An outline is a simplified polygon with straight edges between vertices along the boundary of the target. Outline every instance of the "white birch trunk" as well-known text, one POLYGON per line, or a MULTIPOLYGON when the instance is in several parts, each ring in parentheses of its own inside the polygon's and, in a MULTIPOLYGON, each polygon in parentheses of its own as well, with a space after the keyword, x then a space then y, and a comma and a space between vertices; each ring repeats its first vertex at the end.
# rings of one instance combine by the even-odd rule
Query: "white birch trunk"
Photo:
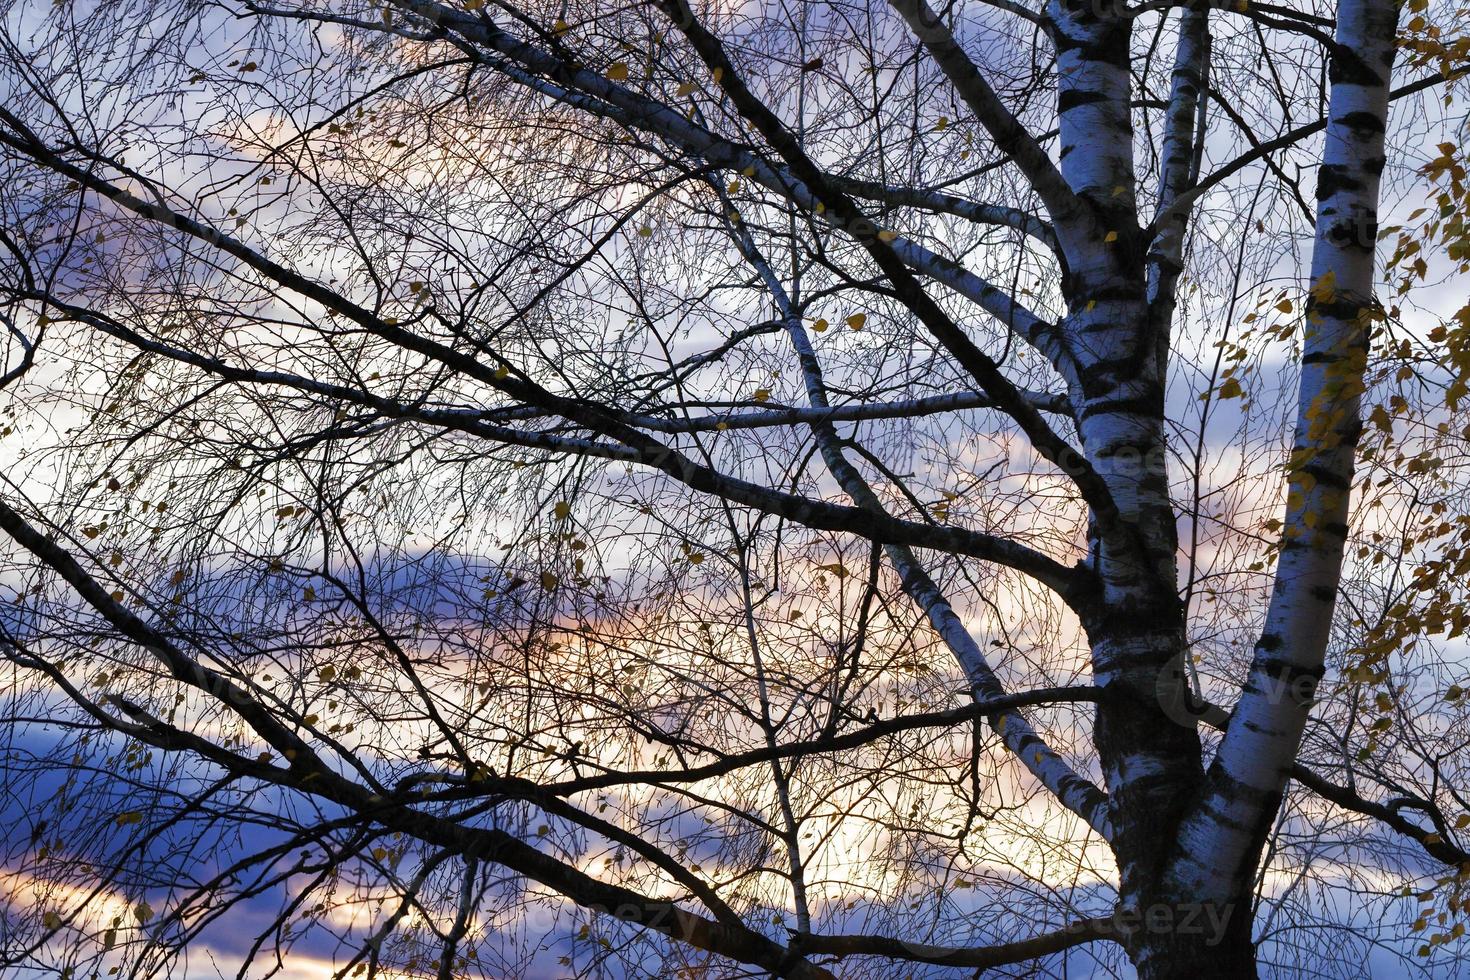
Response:
POLYGON ((1343 558, 1356 442, 1361 428, 1359 408, 1373 299, 1377 210, 1397 12, 1392 0, 1346 0, 1338 7, 1337 48, 1332 57, 1330 115, 1318 188, 1318 220, 1311 272, 1313 288, 1307 307, 1295 443, 1289 467, 1288 498, 1276 577, 1265 624, 1244 689, 1208 777, 1207 793, 1182 826, 1171 885, 1177 892, 1216 902, 1246 902, 1248 887, 1295 758, 1324 661, 1343 558))

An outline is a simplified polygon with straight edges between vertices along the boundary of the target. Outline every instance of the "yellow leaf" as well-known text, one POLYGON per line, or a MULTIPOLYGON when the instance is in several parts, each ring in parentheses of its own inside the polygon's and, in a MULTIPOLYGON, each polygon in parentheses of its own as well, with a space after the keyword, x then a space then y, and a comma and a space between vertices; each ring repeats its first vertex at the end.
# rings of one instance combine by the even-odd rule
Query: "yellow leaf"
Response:
POLYGON ((570 504, 566 501, 558 501, 555 505, 553 509, 554 514, 557 519, 566 519, 570 513, 570 504))
POLYGON ((822 332, 829 328, 829 322, 824 318, 818 318, 813 325, 813 329, 817 332, 822 332))
POLYGON ((712 78, 717 84, 721 82, 723 78, 723 68, 717 67, 712 71, 712 78))
POLYGON ((866 322, 866 314, 862 313, 858 313, 850 315, 846 318, 846 322, 850 329, 857 331, 861 330, 864 326, 866 322))
POLYGON ((942 131, 946 129, 949 124, 949 119, 945 116, 941 116, 936 123, 935 128, 936 131, 942 131))
POLYGON ((1335 271, 1329 270, 1315 281, 1310 290, 1311 296, 1317 301, 1321 303, 1331 302, 1336 296, 1335 271))
POLYGON ((628 79, 629 75, 629 67, 625 62, 620 61, 612 63, 607 72, 607 76, 610 80, 622 82, 628 79))
POLYGON ((886 229, 879 232, 878 235, 879 240, 885 243, 890 243, 898 237, 897 233, 891 230, 886 229))
POLYGON ((770 396, 770 390, 762 388, 756 390, 753 395, 754 400, 758 402, 764 402, 768 400, 770 396))
POLYGON ((651 227, 645 224, 639 228, 638 233, 639 237, 647 238, 651 237, 653 232, 651 227))
POLYGON ((63 921, 60 915, 54 911, 48 911, 43 914, 43 924, 46 929, 54 930, 60 928, 63 921))
POLYGON ((509 370, 507 366, 503 364, 497 366, 494 372, 494 379, 501 380, 508 376, 509 370))
POLYGON ((1107 232, 1104 238, 1105 243, 1112 243, 1117 241, 1118 237, 1118 234, 1116 230, 1107 232))
POLYGON ((676 94, 681 97, 690 95, 694 90, 694 84, 687 82, 678 84, 676 91, 676 94))
POLYGON ((554 32, 559 35, 565 33, 570 29, 568 23, 562 19, 558 19, 553 26, 554 32))
POLYGON ((540 577, 540 581, 543 589, 547 591, 552 591, 556 589, 559 583, 558 576, 550 572, 543 572, 540 577))
POLYGON ((1293 311, 1293 303, 1288 299, 1282 299, 1275 307, 1280 313, 1288 314, 1293 311))

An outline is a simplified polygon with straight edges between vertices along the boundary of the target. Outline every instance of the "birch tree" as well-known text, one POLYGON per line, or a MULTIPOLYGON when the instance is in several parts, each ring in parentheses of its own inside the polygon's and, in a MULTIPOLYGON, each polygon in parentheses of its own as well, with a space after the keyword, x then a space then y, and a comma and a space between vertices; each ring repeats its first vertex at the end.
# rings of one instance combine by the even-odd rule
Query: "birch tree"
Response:
POLYGON ((926 975, 1356 976, 1373 957, 1433 976, 1457 955, 1470 846, 1463 657, 1470 314, 1445 302, 1467 274, 1456 84, 1468 63, 1460 12, 1381 0, 1270 4, 888 0, 815 4, 236 0, 5 5, 0 128, 6 571, 5 964, 59 974, 195 975, 202 951, 229 948, 243 976, 325 957, 336 975, 905 977, 926 975))

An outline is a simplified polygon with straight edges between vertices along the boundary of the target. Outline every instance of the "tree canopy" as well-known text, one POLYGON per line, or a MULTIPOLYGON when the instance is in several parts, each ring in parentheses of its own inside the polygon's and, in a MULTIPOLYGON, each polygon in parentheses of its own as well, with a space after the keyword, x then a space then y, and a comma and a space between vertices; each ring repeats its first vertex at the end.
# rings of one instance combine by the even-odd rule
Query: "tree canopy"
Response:
POLYGON ((1191 2, 840 0, 828 3, 356 0, 9 0, 0 7, 0 448, 0 654, 5 658, 1 965, 29 976, 848 977, 1078 976, 1177 977, 1447 975, 1462 954, 1469 864, 1470 315, 1460 79, 1470 65, 1464 10, 1388 0, 1191 2))

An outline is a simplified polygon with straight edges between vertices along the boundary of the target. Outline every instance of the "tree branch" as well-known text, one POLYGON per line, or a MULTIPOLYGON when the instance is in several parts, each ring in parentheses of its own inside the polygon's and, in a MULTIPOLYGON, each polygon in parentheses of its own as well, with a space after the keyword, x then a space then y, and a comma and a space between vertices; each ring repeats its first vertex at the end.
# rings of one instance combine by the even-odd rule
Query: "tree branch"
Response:
POLYGON ((851 956, 882 956, 890 959, 960 968, 983 970, 1019 963, 1064 951, 1079 945, 1100 940, 1120 941, 1113 920, 1109 918, 1078 919, 1060 930, 1023 940, 991 946, 970 948, 933 946, 890 937, 857 935, 793 935, 792 945, 807 954, 828 954, 840 958, 851 956))

